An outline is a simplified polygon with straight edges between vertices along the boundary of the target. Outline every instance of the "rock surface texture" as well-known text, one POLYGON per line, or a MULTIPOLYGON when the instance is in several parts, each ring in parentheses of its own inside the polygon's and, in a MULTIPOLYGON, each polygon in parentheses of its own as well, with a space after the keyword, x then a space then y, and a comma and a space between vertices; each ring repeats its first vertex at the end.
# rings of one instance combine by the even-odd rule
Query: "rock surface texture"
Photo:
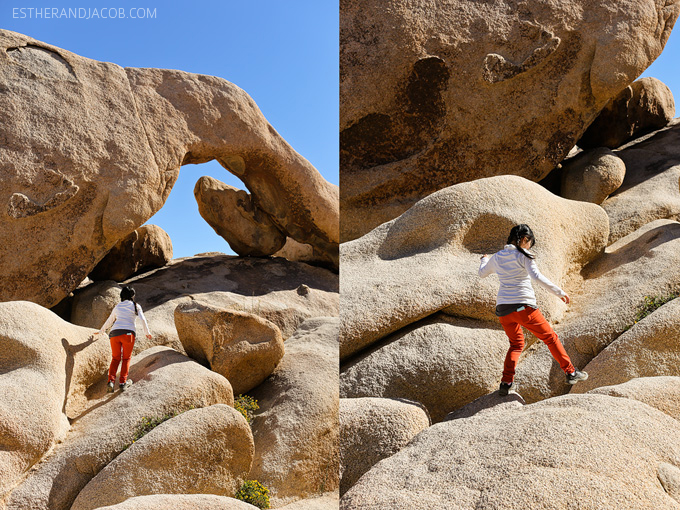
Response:
POLYGON ((647 77, 636 81, 627 87, 608 103, 589 127, 578 142, 579 147, 584 148, 608 147, 612 149, 618 148, 626 142, 634 138, 664 127, 672 120, 675 114, 675 105, 672 93, 666 85, 654 77, 647 77))
POLYGON ((235 495, 251 468, 254 448, 251 430, 244 417, 232 407, 221 404, 200 409, 190 410, 162 423, 138 440, 106 466, 78 495, 70 510, 93 510, 102 506, 115 504, 135 496, 158 494, 212 494, 231 497, 235 495))
MULTIPOLYGON (((530 224, 537 238, 534 249, 540 269, 547 278, 570 291, 570 281, 579 281, 581 268, 604 250, 608 234, 608 218, 600 206, 567 200, 552 194, 538 184, 517 176, 498 176, 455 185, 426 197, 398 218, 382 225, 361 238, 341 245, 343 272, 341 282, 341 357, 345 358, 387 335, 440 310, 458 316, 497 321, 494 311, 498 284, 496 275, 480 280, 478 273, 480 255, 502 249, 512 226, 521 223, 530 224)), ((536 293, 539 306, 549 320, 559 319, 566 307, 559 299, 537 285, 536 293)))
POLYGON ((257 507, 239 500, 223 496, 196 494, 178 495, 180 494, 162 494, 158 495, 141 496, 130 498, 121 503, 114 505, 100 507, 99 510, 166 510, 170 509, 177 510, 257 510, 257 507))
POLYGON ((430 420, 426 412, 418 405, 405 401, 376 398, 366 398, 350 399, 340 398, 340 491, 342 495, 357 482, 360 477, 379 461, 394 454, 407 444, 417 434, 430 426, 430 420))
POLYGON ((674 480, 672 474, 680 462, 680 423, 662 412, 636 401, 600 395, 567 395, 531 405, 488 412, 465 419, 449 421, 435 425, 421 433, 399 452, 375 465, 341 500, 341 510, 375 510, 389 508, 407 508, 415 510, 438 508, 474 509, 481 508, 525 509, 529 508, 564 509, 565 502, 576 501, 580 509, 631 508, 643 510, 678 509, 678 501, 671 498, 658 478, 659 471, 670 472, 667 484, 674 480))
POLYGON ((172 413, 185 411, 193 407, 203 407, 221 403, 233 406, 233 393, 228 381, 223 377, 208 370, 185 356, 165 347, 156 347, 132 358, 129 378, 135 382, 126 392, 106 393, 106 379, 102 378, 98 384, 88 389, 89 406, 73 419, 68 436, 51 452, 6 499, 7 510, 24 510, 30 508, 37 508, 53 510, 69 510, 81 490, 110 462, 131 444, 138 428, 146 418, 156 418, 172 413))
POLYGON ((228 185, 208 176, 203 176, 197 182, 194 189, 194 194, 201 215, 217 234, 224 238, 235 252, 244 256, 265 256, 272 255, 283 247, 286 241, 286 236, 274 223, 269 216, 260 209, 251 195, 244 191, 228 185))
POLYGON ((115 64, 91 60, 20 34, 4 30, 0 32, 0 109, 5 120, 0 129, 0 202, 5 212, 0 219, 0 301, 26 299, 51 308, 71 292, 117 242, 148 220, 165 202, 182 165, 215 160, 243 181, 259 206, 287 236, 316 247, 332 263, 337 263, 338 223, 338 187, 326 182, 311 164, 299 155, 269 124, 251 98, 243 90, 221 78, 163 69, 122 68, 115 64))
POLYGON ((597 387, 621 384, 640 377, 665 376, 680 376, 680 299, 676 298, 655 311, 617 338, 597 355, 585 368, 589 375, 589 379, 574 387, 571 391, 582 393, 597 387))
POLYGON ((663 412, 676 419, 680 420, 680 377, 674 376, 659 376, 657 377, 642 377, 631 380, 625 383, 611 386, 602 386, 589 391, 590 394, 599 394, 632 399, 642 402, 655 408, 663 412))
POLYGON ((668 128, 621 148, 615 153, 624 161, 626 168, 626 176, 620 188, 601 204, 610 220, 610 236, 608 245, 629 234, 646 224, 657 219, 669 219, 680 220, 680 119, 676 119, 669 124, 668 128))
POLYGON ((340 396, 346 398, 370 397, 401 398, 419 402, 427 409, 434 422, 439 422, 449 413, 496 389, 500 382, 508 341, 504 332, 495 324, 485 324, 478 321, 448 318, 438 315, 418 323, 387 338, 356 358, 343 365, 340 377, 340 396))
POLYGON ((279 328, 271 322, 256 315, 241 311, 223 309, 195 301, 179 304, 175 310, 174 317, 179 337, 188 355, 204 364, 208 364, 212 370, 222 375, 229 380, 236 395, 245 393, 261 383, 274 371, 284 354, 284 342, 279 328))
POLYGON ((292 337, 286 341, 286 353, 272 376, 250 393, 258 400, 260 408, 251 423, 255 442, 255 455, 250 477, 259 481, 271 489, 272 506, 277 507, 319 494, 335 490, 339 487, 338 362, 338 318, 312 318, 304 322, 292 337))
POLYGON ((624 180, 626 170, 624 162, 613 152, 606 148, 600 148, 582 153, 563 165, 561 189, 561 194, 564 198, 601 204, 608 196, 619 188, 624 180))
MULTIPOLYGON (((224 309, 233 309, 255 314, 276 324, 286 339, 308 318, 318 316, 338 316, 338 275, 329 270, 279 258, 272 259, 242 258, 216 253, 180 259, 175 259, 168 266, 126 281, 136 289, 136 300, 143 308, 156 342, 171 346, 179 351, 183 350, 174 322, 174 312, 178 305, 196 300, 224 309), (307 286, 307 292, 299 291, 301 286, 307 286)), ((100 328, 119 299, 120 286, 112 282, 101 282, 76 292, 72 307, 71 321, 82 326, 100 328)))
POLYGON ((424 196, 454 183, 501 174, 518 174, 536 182, 561 162, 602 108, 646 69, 662 50, 680 11, 677 0, 658 1, 609 0, 601 2, 578 0, 557 4, 543 0, 506 0, 493 4, 461 1, 441 2, 398 0, 387 3, 381 0, 342 0, 340 12, 340 117, 342 242, 354 239, 400 214, 424 196))
POLYGON ((143 270, 156 268, 165 266, 172 258, 173 251, 170 237, 162 228, 155 225, 144 225, 119 241, 111 250, 97 265, 89 275, 91 280, 114 280, 120 282, 143 270))

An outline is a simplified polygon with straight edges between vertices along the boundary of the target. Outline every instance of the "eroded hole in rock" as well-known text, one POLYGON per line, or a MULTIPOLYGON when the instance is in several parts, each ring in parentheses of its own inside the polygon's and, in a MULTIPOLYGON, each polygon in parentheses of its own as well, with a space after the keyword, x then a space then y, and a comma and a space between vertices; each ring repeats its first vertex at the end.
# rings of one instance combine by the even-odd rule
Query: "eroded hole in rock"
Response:
POLYGON ((72 67, 59 53, 39 46, 29 44, 21 47, 8 48, 6 51, 9 56, 18 63, 36 75, 50 79, 58 79, 63 80, 76 81, 76 76, 72 67))
POLYGON ((342 169, 364 169, 404 159, 422 150, 441 129, 446 112, 446 106, 442 94, 450 76, 450 72, 443 60, 437 57, 428 57, 419 60, 415 63, 403 90, 394 101, 394 112, 389 115, 374 113, 367 115, 350 127, 340 133, 340 156, 342 169))
POLYGON ((463 246, 472 253, 481 254, 490 254, 503 248, 508 235, 510 231, 516 224, 511 219, 493 214, 489 213, 482 215, 475 220, 467 232, 463 240, 463 246))

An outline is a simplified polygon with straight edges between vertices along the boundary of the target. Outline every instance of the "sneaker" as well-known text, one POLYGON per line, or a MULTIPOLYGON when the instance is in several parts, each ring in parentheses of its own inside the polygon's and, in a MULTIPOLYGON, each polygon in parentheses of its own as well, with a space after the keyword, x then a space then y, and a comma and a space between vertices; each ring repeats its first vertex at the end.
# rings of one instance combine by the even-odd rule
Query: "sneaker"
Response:
POLYGON ((121 384, 119 384, 119 387, 121 391, 126 391, 133 383, 133 381, 128 379, 125 383, 121 384))
POLYGON ((516 391, 517 387, 517 385, 513 382, 514 383, 509 383, 501 382, 500 384, 499 391, 499 395, 502 396, 506 396, 512 391, 516 391))
POLYGON ((114 391, 114 383, 113 381, 109 381, 107 385, 107 393, 113 393, 114 391))
POLYGON ((573 385, 580 381, 584 381, 584 380, 588 379, 588 374, 585 372, 577 370, 574 370, 576 371, 570 374, 568 372, 566 375, 567 383, 571 385, 573 385))

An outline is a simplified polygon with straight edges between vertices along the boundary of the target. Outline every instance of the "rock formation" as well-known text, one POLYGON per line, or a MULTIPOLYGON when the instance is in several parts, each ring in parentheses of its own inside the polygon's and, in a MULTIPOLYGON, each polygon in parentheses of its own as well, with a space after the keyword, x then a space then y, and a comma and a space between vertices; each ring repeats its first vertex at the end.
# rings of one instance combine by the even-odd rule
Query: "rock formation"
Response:
MULTIPOLYGON (((642 402, 663 412, 676 419, 680 419, 680 377, 674 376, 659 376, 657 377, 644 377, 636 378, 624 383, 610 386, 604 386, 593 389, 588 392, 590 394, 599 394, 632 399, 642 402)), ((574 389, 580 389, 577 384, 574 389)))
MULTIPOLYGON (((388 334, 441 310, 453 315, 497 321, 494 312, 498 283, 494 276, 481 281, 477 274, 480 255, 502 249, 511 228, 518 223, 529 223, 537 238, 535 252, 542 272, 557 284, 569 287, 570 280, 578 281, 581 268, 603 251, 608 235, 608 219, 601 207, 592 204, 567 200, 553 195, 538 184, 517 176, 498 176, 455 185, 428 196, 398 218, 382 225, 361 238, 341 245, 342 268, 341 293, 341 357, 345 358, 388 334)), ((552 320, 560 318, 565 307, 560 300, 539 287, 536 296, 545 316, 552 320)))
POLYGON ((571 391, 582 393, 595 388, 620 384, 641 377, 666 376, 680 376, 680 349, 677 344, 680 337, 680 299, 674 299, 660 308, 618 337, 595 357, 585 368, 590 378, 581 385, 576 385, 571 391))
POLYGON ((284 354, 284 342, 279 328, 271 322, 256 315, 242 311, 222 309, 192 300, 178 305, 174 313, 174 321, 181 341, 188 355, 228 379, 232 385, 235 394, 243 394, 260 384, 274 371, 284 354))
POLYGON ((408 401, 374 398, 364 398, 352 399, 340 398, 340 469, 341 483, 340 490, 342 494, 354 485, 363 474, 379 461, 390 456, 400 450, 417 434, 430 426, 429 417, 421 407, 408 401))
POLYGON ((89 404, 73 420, 68 436, 29 475, 21 484, 12 491, 6 501, 7 509, 45 508, 52 510, 68 510, 80 492, 96 474, 132 443, 136 431, 145 417, 160 417, 166 414, 185 411, 193 407, 203 407, 222 403, 233 406, 233 392, 227 380, 172 350, 164 347, 156 347, 132 358, 129 378, 135 382, 126 393, 106 394, 106 378, 100 379, 99 384, 89 390, 89 404))
POLYGON ((208 176, 203 176, 197 182, 194 189, 194 193, 200 214, 219 236, 224 238, 235 252, 244 256, 265 256, 272 255, 283 247, 286 241, 286 235, 281 231, 267 214, 259 208, 253 196, 244 191, 228 185, 208 176))
POLYGON ((580 154, 563 165, 561 184, 561 194, 564 198, 601 204, 606 198, 620 187, 624 180, 626 169, 624 162, 614 153, 606 148, 599 148, 580 154))
POLYGON ((628 508, 655 510, 676 508, 679 502, 670 498, 665 487, 678 482, 680 457, 680 423, 659 410, 634 400, 598 395, 567 395, 518 408, 502 409, 487 412, 465 419, 448 421, 433 426, 416 436, 404 449, 373 467, 342 498, 340 508, 346 510, 389 508, 431 509, 440 508, 474 509, 481 508, 525 509, 530 508, 561 508, 573 500, 582 508, 628 508))
POLYGON ((680 12, 680 3, 674 0, 664 2, 607 0, 596 4, 579 0, 558 4, 537 0, 526 2, 510 0, 492 4, 455 1, 434 4, 424 1, 342 0, 340 23, 341 183, 342 241, 351 240, 398 216, 424 196, 455 183, 502 174, 517 174, 537 182, 562 161, 603 107, 635 79, 661 52, 680 12))
POLYGON ((190 410, 160 424, 129 447, 98 473, 78 495, 70 510, 92 510, 121 502, 132 496, 159 494, 213 494, 231 497, 235 495, 251 468, 254 446, 251 430, 244 417, 232 407, 220 403, 206 408, 190 410))
POLYGON ((293 150, 266 120, 254 102, 244 91, 223 79, 173 70, 128 68, 91 60, 20 34, 4 30, 0 34, 0 111, 4 112, 0 152, 0 199, 6 213, 0 218, 0 268, 0 301, 26 299, 51 308, 73 290, 117 242, 148 220, 165 202, 182 165, 215 159, 244 182, 260 207, 287 236, 313 246, 332 263, 337 263, 338 221, 338 188, 324 180, 312 165, 293 150))
POLYGON ((143 270, 164 267, 172 258, 173 250, 169 235, 161 228, 155 225, 144 225, 119 241, 111 250, 97 265, 88 276, 93 280, 113 280, 121 282, 143 270))
POLYGON ((499 383, 508 342, 505 333, 496 324, 485 324, 478 321, 454 319, 439 315, 420 322, 385 339, 357 357, 344 364, 340 376, 340 396, 346 398, 370 397, 401 398, 419 402, 427 409, 434 422, 439 422, 449 413, 496 389, 499 383))
POLYGON ((626 168, 626 176, 620 188, 601 204, 609 216, 610 226, 609 245, 654 220, 661 219, 680 219, 680 120, 675 119, 667 128, 645 139, 633 142, 615 153, 624 161, 626 168))
POLYGON ((271 488, 272 505, 276 507, 318 494, 336 490, 339 486, 338 367, 338 318, 319 318, 306 320, 291 338, 286 341, 286 352, 281 362, 270 378, 250 393, 259 401, 260 410, 251 422, 255 444, 255 455, 250 476, 271 488))
POLYGON ((619 147, 628 141, 652 131, 665 127, 673 118, 675 114, 675 105, 673 96, 668 86, 657 79, 651 77, 647 77, 636 81, 627 87, 609 102, 585 132, 577 144, 582 148, 608 147, 614 149, 619 147))
POLYGON ((170 508, 174 510, 256 510, 259 508, 249 504, 235 499, 223 496, 194 494, 183 495, 171 494, 142 496, 130 498, 121 503, 114 505, 100 507, 98 510, 166 510, 170 508))
MULTIPOLYGON (((171 346, 179 351, 183 350, 174 322, 174 312, 179 304, 196 300, 209 303, 219 308, 239 310, 257 315, 276 324, 286 340, 306 318, 318 316, 338 316, 338 275, 328 270, 278 258, 271 259, 242 258, 220 254, 206 255, 173 260, 168 266, 126 281, 135 288, 137 301, 143 308, 156 342, 171 346), (301 284, 308 287, 308 293, 297 292, 301 284)), ((119 300, 120 286, 112 282, 101 282, 76 292, 73 300, 71 321, 76 324, 99 329, 119 300)))

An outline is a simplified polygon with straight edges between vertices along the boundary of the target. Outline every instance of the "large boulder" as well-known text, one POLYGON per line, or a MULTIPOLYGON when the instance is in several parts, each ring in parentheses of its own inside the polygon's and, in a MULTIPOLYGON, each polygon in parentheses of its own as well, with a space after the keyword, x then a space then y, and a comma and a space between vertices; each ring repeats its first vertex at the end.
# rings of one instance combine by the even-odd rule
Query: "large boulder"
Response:
POLYGON ((281 510, 337 510, 339 507, 339 493, 336 491, 297 501, 279 508, 281 510))
POLYGON ((452 184, 495 175, 516 174, 537 182, 562 160, 603 107, 659 56, 680 11, 678 1, 631 0, 594 2, 578 0, 556 4, 545 0, 506 0, 492 4, 457 0, 433 3, 427 0, 342 0, 340 12, 340 130, 342 241, 352 240, 400 214, 424 196, 452 184))
POLYGON ((196 301, 179 304, 174 313, 174 319, 179 337, 188 355, 209 367, 229 380, 235 394, 243 394, 261 383, 274 371, 284 354, 284 342, 279 328, 271 322, 256 315, 242 311, 223 309, 196 301))
POLYGON ((589 375, 589 379, 575 386, 571 392, 584 392, 598 387, 616 385, 641 377, 666 376, 680 376, 680 347, 677 342, 680 337, 680 299, 674 299, 636 324, 601 351, 585 368, 589 375))
POLYGON ((271 377, 250 393, 258 401, 260 409, 251 422, 255 443, 255 455, 250 477, 259 481, 270 489, 273 508, 322 493, 336 490, 339 486, 338 363, 338 318, 327 317, 310 319, 304 322, 292 337, 286 341, 286 353, 271 377))
POLYGON ((656 219, 671 219, 680 220, 680 119, 676 119, 667 128, 645 139, 627 146, 615 153, 624 161, 626 168, 626 175, 622 185, 615 193, 601 204, 609 216, 610 226, 610 234, 608 245, 633 232, 644 225, 656 219))
POLYGON ((217 234, 225 239, 233 250, 240 255, 247 256, 265 256, 272 255, 283 247, 286 241, 286 236, 276 225, 269 216, 259 208, 253 196, 244 191, 234 187, 208 176, 203 176, 197 182, 194 189, 194 195, 198 205, 199 212, 205 221, 214 229, 217 234))
POLYGON ((566 395, 530 405, 484 413, 470 418, 443 422, 423 431, 399 452, 377 464, 342 498, 340 508, 346 510, 405 508, 416 510, 437 508, 476 509, 480 508, 525 509, 529 508, 562 509, 574 503, 581 509, 626 508, 645 510, 677 509, 679 501, 670 498, 659 480, 660 471, 666 472, 669 465, 677 471, 680 464, 680 423, 662 412, 636 401, 600 395, 566 395))
MULTIPOLYGON (((398 218, 382 225, 361 238, 341 245, 342 268, 341 297, 343 320, 341 326, 341 357, 345 358, 398 329, 441 310, 454 315, 479 319, 497 321, 494 313, 498 282, 495 276, 484 279, 477 277, 480 255, 502 249, 512 226, 521 223, 529 223, 536 236, 535 252, 540 269, 550 280, 570 291, 570 281, 579 282, 581 268, 603 251, 608 235, 608 218, 600 206, 568 200, 555 196, 540 185, 516 176, 499 176, 451 186, 423 199, 398 218)), ((541 286, 536 285, 537 302, 548 319, 553 320, 562 316, 565 305, 541 286)))
POLYGON ((154 225, 145 225, 135 230, 130 234, 119 241, 97 265, 88 276, 93 280, 114 280, 120 282, 143 270, 162 267, 172 260, 172 243, 170 237, 161 227, 154 225))
POLYGON ((613 152, 606 148, 598 148, 581 154, 563 164, 561 183, 561 194, 564 198, 601 204, 608 196, 619 188, 623 182, 626 171, 625 163, 613 152))
POLYGON ((67 362, 73 359, 67 356, 64 343, 86 340, 89 335, 80 328, 70 325, 39 305, 27 302, 0 303, 0 417, 0 500, 21 478, 68 430, 69 424, 63 411, 70 378, 66 373, 67 362))
POLYGON ((352 399, 340 398, 340 495, 348 491, 363 474, 379 461, 396 453, 420 432, 430 426, 430 420, 427 414, 419 405, 406 401, 377 398, 364 398, 352 399))
POLYGON ((97 510, 166 510, 170 509, 177 510, 257 510, 257 507, 239 500, 223 496, 199 494, 158 494, 130 498, 120 503, 113 505, 101 507, 97 510))
MULTIPOLYGON (((554 326, 574 365, 581 370, 635 322, 635 317, 647 296, 665 296, 671 289, 680 287, 680 273, 676 269, 680 263, 680 223, 669 220, 656 220, 609 246, 601 257, 584 267, 582 272, 583 282, 571 296, 572 300, 569 310, 560 323, 554 326)), ((529 403, 568 392, 571 388, 566 382, 564 374, 552 357, 546 346, 541 343, 518 365, 517 374, 521 394, 529 403)), ((576 384, 586 387, 593 382, 589 380, 576 384)), ((625 335, 634 335, 632 330, 625 335)))
POLYGON ((249 426, 242 414, 233 408, 223 404, 218 404, 206 408, 191 410, 160 424, 123 452, 97 474, 80 493, 70 510, 93 510, 102 506, 115 504, 135 496, 158 494, 213 494, 230 497, 234 497, 251 468, 254 448, 253 437, 249 426))
POLYGON ((181 165, 217 160, 226 169, 240 178, 261 207, 287 236, 315 246, 328 260, 337 262, 338 224, 338 187, 329 183, 275 131, 246 92, 221 78, 170 70, 146 68, 123 68, 115 64, 91 60, 24 35, 2 29, 0 37, 0 108, 4 121, 0 129, 0 200, 6 213, 0 220, 0 297, 1 301, 26 299, 51 308, 71 292, 118 241, 143 224, 161 208, 176 181, 181 165))
POLYGON ((204 407, 221 403, 233 405, 233 394, 228 380, 167 347, 155 347, 133 357, 129 377, 135 382, 125 393, 106 394, 106 377, 101 377, 98 383, 87 390, 89 406, 71 420, 71 428, 67 436, 6 498, 7 510, 23 510, 27 508, 42 508, 52 510, 69 510, 78 494, 94 476, 132 443, 136 432, 146 418, 157 418, 182 412, 194 407, 204 407))
MULTIPOLYGON (((179 304, 199 300, 220 308, 240 310, 257 315, 274 323, 281 329, 284 339, 289 337, 303 321, 312 316, 338 316, 338 275, 328 270, 279 258, 270 259, 243 258, 220 254, 207 254, 172 261, 168 266, 127 281, 137 291, 136 300, 142 307, 154 337, 151 343, 169 345, 178 350, 183 350, 174 322, 174 312, 179 304)), ((119 299, 121 285, 110 282, 101 282, 76 292, 73 300, 71 321, 80 325, 99 329, 119 299)), ((145 340, 141 334, 139 340, 144 345, 145 340)))
POLYGON ((643 377, 632 379, 624 383, 615 385, 598 387, 593 389, 588 392, 590 394, 596 394, 609 395, 615 397, 627 398, 639 401, 656 408, 674 418, 680 421, 680 377, 676 376, 657 376, 655 377, 643 377))
POLYGON ((619 147, 629 140, 666 126, 675 115, 675 104, 671 90, 661 81, 652 77, 646 77, 632 83, 610 101, 584 133, 578 142, 578 146, 584 148, 607 147, 614 149, 619 147))
POLYGON ((434 422, 439 422, 449 413, 496 389, 500 382, 505 357, 509 344, 506 335, 499 326, 472 320, 456 319, 437 316, 417 324, 386 339, 342 367, 340 378, 340 395, 344 398, 370 397, 401 398, 419 402, 426 407, 434 422))

